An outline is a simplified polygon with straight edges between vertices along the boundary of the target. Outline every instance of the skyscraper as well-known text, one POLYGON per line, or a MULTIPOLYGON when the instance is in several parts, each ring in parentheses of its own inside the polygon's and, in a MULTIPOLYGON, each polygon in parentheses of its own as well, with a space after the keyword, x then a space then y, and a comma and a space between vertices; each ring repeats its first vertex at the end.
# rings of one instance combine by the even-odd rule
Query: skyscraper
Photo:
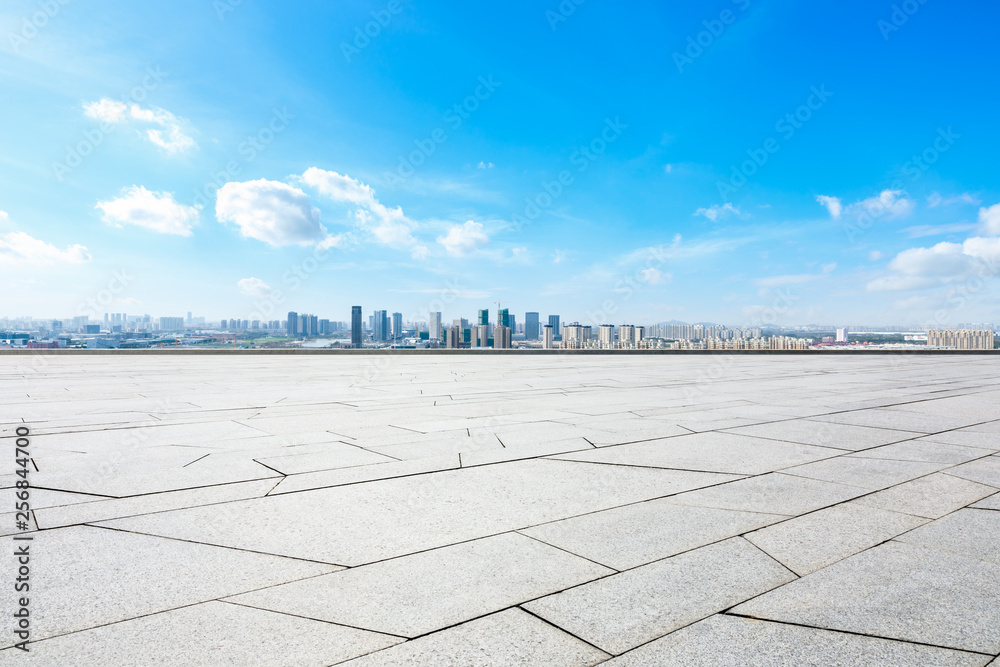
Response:
POLYGON ((362 306, 352 306, 352 323, 351 336, 352 346, 355 348, 362 348, 362 306))
POLYGON ((394 339, 398 339, 402 338, 402 332, 403 328, 402 319, 402 314, 398 312, 392 313, 392 336, 394 339))
POLYGON ((539 320, 539 313, 535 312, 527 312, 525 315, 525 336, 526 340, 538 340, 540 331, 539 320))
POLYGON ((289 336, 296 336, 299 332, 299 316, 297 312, 293 311, 289 311, 287 317, 286 331, 289 336))
POLYGON ((387 341, 390 335, 389 328, 389 319, 386 310, 377 310, 373 312, 372 321, 373 338, 377 341, 387 341))
POLYGON ((478 309, 478 315, 476 324, 479 326, 489 326, 489 318, 488 309, 478 309))
POLYGON ((440 342, 442 333, 441 324, 441 312, 431 312, 429 319, 429 340, 433 342, 434 341, 440 342))
POLYGON ((510 327, 499 325, 495 328, 493 349, 510 349, 512 337, 510 327))
POLYGON ((560 335, 560 315, 549 315, 548 319, 549 325, 553 327, 553 335, 555 339, 559 339, 560 335))
POLYGON ((509 309, 503 308, 505 309, 499 309, 498 312, 497 326, 510 327, 510 322, 509 309))

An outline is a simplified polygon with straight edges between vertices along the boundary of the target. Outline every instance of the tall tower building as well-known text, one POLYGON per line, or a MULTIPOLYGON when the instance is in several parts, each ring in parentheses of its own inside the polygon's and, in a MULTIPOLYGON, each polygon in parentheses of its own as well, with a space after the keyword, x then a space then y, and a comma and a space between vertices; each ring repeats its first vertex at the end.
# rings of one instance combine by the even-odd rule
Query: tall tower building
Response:
POLYGON ((442 333, 441 324, 441 312, 431 312, 429 319, 429 340, 433 342, 434 341, 440 342, 442 333))
POLYGON ((525 329, 524 331, 526 340, 538 340, 540 331, 539 322, 539 313, 535 312, 527 312, 525 315, 525 329))
POLYGON ((295 336, 299 334, 299 316, 297 312, 293 311, 289 311, 287 316, 286 333, 291 336, 295 336))
POLYGON ((503 308, 505 309, 499 309, 498 312, 497 326, 510 327, 510 322, 509 309, 503 308))
POLYGON ((553 327, 550 325, 544 325, 543 330, 543 349, 554 349, 554 338, 553 327))
POLYGON ((477 320, 476 322, 477 326, 489 326, 489 318, 488 309, 479 309, 478 314, 477 320))
POLYGON ((494 335, 494 349, 510 349, 512 337, 511 334, 511 329, 507 326, 499 325, 495 328, 494 335))
POLYGON ((553 336, 558 340, 560 336, 560 315, 549 315, 548 318, 549 325, 553 327, 553 336))
POLYGON ((394 339, 398 339, 402 338, 402 332, 403 328, 402 319, 402 314, 398 312, 392 313, 392 336, 394 339))
POLYGON ((352 346, 355 348, 362 348, 362 306, 352 306, 351 335, 352 346))

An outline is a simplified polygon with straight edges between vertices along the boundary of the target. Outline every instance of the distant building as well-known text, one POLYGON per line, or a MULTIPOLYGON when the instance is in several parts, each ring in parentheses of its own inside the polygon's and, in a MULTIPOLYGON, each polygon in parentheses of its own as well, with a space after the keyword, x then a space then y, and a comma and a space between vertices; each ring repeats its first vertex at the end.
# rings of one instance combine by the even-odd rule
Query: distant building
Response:
POLYGON ((399 339, 403 337, 403 323, 402 314, 398 312, 392 313, 392 335, 393 339, 399 339))
POLYGON ((299 326, 300 322, 298 313, 294 311, 289 311, 287 317, 286 331, 289 336, 297 336, 299 332, 299 326))
POLYGON ((553 334, 554 338, 558 340, 561 335, 560 326, 560 315, 549 315, 548 318, 549 326, 553 327, 553 334))
POLYGON ((511 347, 512 336, 511 329, 507 326, 498 325, 495 329, 494 334, 494 340, 493 349, 510 349, 511 347))
POLYGON ((550 325, 544 325, 543 330, 543 349, 554 349, 554 340, 553 327, 550 325))
POLYGON ((169 331, 180 330, 184 328, 184 317, 159 317, 159 327, 161 331, 169 331))
POLYGON ((476 321, 477 326, 489 326, 489 314, 487 309, 479 309, 478 312, 477 323, 476 321))
POLYGON ((489 328, 488 324, 482 324, 475 327, 477 331, 476 338, 477 336, 478 347, 488 347, 489 343, 489 328))
POLYGON ((431 312, 429 316, 429 324, 428 328, 430 341, 435 341, 440 342, 442 334, 441 321, 441 312, 431 312))
POLYGON ((372 327, 374 341, 388 341, 390 337, 388 312, 385 310, 375 310, 372 317, 373 329, 372 327))
POLYGON ((835 342, 840 343, 848 343, 848 335, 849 333, 848 328, 844 327, 845 328, 836 328, 836 337, 835 342))
POLYGON ((446 329, 446 348, 451 349, 457 349, 460 347, 462 331, 460 327, 453 326, 446 329))
POLYGON ((509 309, 499 309, 498 312, 497 326, 501 326, 510 327, 510 320, 509 309))
POLYGON ((89 334, 99 334, 101 329, 100 324, 88 324, 84 326, 84 333, 89 334))
POLYGON ((600 325, 598 333, 598 344, 601 349, 610 349, 614 347, 614 325, 600 325))
POLYGON ((524 331, 526 340, 538 340, 540 334, 539 313, 535 312, 527 312, 525 315, 524 331))
POLYGON ((953 347, 962 350, 994 350, 994 332, 989 330, 929 330, 927 340, 927 346, 953 347))
POLYGON ((356 348, 362 348, 362 306, 352 306, 351 335, 352 346, 356 348))

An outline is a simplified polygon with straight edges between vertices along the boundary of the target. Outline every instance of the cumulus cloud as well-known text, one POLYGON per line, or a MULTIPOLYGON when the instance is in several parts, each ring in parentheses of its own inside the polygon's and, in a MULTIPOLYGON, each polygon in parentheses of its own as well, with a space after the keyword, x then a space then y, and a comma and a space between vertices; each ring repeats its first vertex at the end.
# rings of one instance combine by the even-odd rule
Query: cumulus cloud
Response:
POLYGON ((302 183, 314 188, 321 194, 338 203, 347 203, 355 206, 354 217, 359 225, 370 232, 377 242, 391 247, 410 248, 413 256, 419 258, 422 253, 417 241, 412 234, 416 224, 404 215, 401 207, 390 208, 382 204, 376 197, 372 187, 352 177, 334 172, 312 167, 304 172, 300 179, 302 183))
POLYGON ((979 213, 979 220, 981 233, 990 236, 1000 236, 1000 204, 996 204, 992 206, 980 208, 979 213))
POLYGON ((89 261, 91 257, 86 247, 78 244, 69 246, 64 250, 60 250, 55 246, 35 238, 23 232, 10 232, 0 238, 0 256, 5 262, 34 265, 43 265, 59 263, 81 263, 89 261))
POLYGON ((269 285, 262 280, 254 277, 240 279, 237 284, 243 294, 255 298, 267 298, 271 293, 271 289, 269 285))
POLYGON ((868 283, 867 290, 875 291, 920 289, 948 284, 977 277, 987 277, 996 275, 1000 260, 1000 238, 972 237, 961 243, 942 242, 928 248, 911 248, 900 253, 889 263, 889 268, 894 274, 878 278, 868 283))
POLYGON ((110 224, 120 227, 127 224, 145 228, 159 233, 186 236, 192 235, 192 227, 198 220, 200 211, 195 207, 178 204, 171 193, 150 191, 141 185, 123 189, 121 196, 115 199, 97 202, 96 208, 103 210, 103 219, 110 224))
POLYGON ((7 212, 0 210, 0 221, 6 221, 9 217, 7 212))
POLYGON ((945 198, 935 191, 926 199, 930 208, 935 208, 942 205, 962 204, 977 205, 981 203, 979 199, 969 193, 963 193, 956 196, 945 198))
POLYGON ((726 203, 721 205, 713 205, 707 208, 700 208, 695 211, 694 215, 701 215, 714 222, 721 218, 731 214, 736 215, 741 215, 742 213, 739 208, 730 203, 726 203))
POLYGON ((869 261, 878 261, 884 258, 884 254, 880 251, 875 250, 869 253, 869 261))
POLYGON ((661 285, 671 278, 670 274, 666 274, 655 268, 649 268, 638 271, 638 275, 640 280, 650 285, 661 285))
POLYGON ((818 195, 816 200, 827 209, 833 219, 839 219, 841 215, 843 208, 841 200, 837 197, 822 195, 818 195))
POLYGON ((495 164, 491 162, 487 162, 481 161, 477 164, 478 169, 490 169, 494 168, 495 164))
POLYGON ((451 227, 445 235, 437 238, 437 242, 443 246, 448 254, 454 256, 466 256, 488 243, 489 239, 482 224, 470 220, 463 224, 451 227))
POLYGON ((902 217, 911 214, 915 207, 914 201, 906 197, 904 191, 887 189, 880 192, 878 196, 859 201, 847 207, 848 212, 856 216, 866 215, 874 218, 887 217, 893 218, 902 217))
POLYGON ((144 108, 135 103, 129 104, 103 97, 101 100, 84 105, 84 115, 101 122, 113 125, 130 122, 144 126, 147 139, 167 152, 173 154, 197 147, 196 142, 183 131, 183 121, 168 111, 157 107, 144 108))
POLYGON ((220 222, 235 223, 243 237, 257 239, 275 247, 294 245, 312 245, 327 241, 326 231, 320 222, 320 211, 313 206, 308 196, 301 190, 281 182, 260 179, 255 181, 226 183, 217 193, 216 215, 220 222))

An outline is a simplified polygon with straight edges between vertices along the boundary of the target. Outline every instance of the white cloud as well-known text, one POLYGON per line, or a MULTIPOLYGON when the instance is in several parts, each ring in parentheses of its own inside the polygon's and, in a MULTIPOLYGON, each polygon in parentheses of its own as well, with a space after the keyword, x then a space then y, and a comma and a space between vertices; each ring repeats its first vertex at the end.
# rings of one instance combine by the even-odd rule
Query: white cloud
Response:
POLYGON ((827 209, 833 219, 839 219, 841 215, 843 208, 841 201, 838 197, 820 195, 815 199, 827 209))
POLYGON ((488 162, 480 161, 477 166, 478 169, 491 169, 495 167, 494 163, 490 162, 488 162))
POLYGON ((979 209, 979 221, 981 228, 981 233, 991 236, 1000 236, 1000 204, 996 204, 988 208, 984 207, 979 209))
POLYGON ((739 208, 730 203, 726 203, 721 205, 713 205, 707 208, 701 208, 697 209, 694 215, 701 215, 713 222, 729 214, 741 215, 742 213, 739 208))
POLYGON ((426 247, 422 253, 411 231, 416 227, 414 222, 407 218, 400 207, 390 208, 381 204, 370 186, 348 176, 334 172, 312 167, 304 172, 300 179, 304 184, 313 187, 323 195, 336 202, 353 204, 356 208, 354 216, 359 225, 369 231, 378 243, 392 247, 410 248, 413 256, 417 258, 422 254, 426 256, 426 247))
POLYGON ((1000 263, 1000 238, 972 237, 961 243, 941 242, 929 248, 912 248, 899 253, 890 263, 888 268, 896 273, 873 280, 866 286, 869 291, 903 290, 933 287, 973 278, 994 276, 1000 263))
POLYGON ((464 256, 468 255, 489 242, 489 237, 485 232, 482 224, 470 220, 462 225, 457 225, 450 228, 446 235, 437 238, 437 242, 443 246, 448 254, 454 256, 464 256))
POLYGON ((311 245, 327 241, 326 231, 320 222, 320 211, 313 206, 308 196, 302 190, 280 182, 261 179, 255 181, 226 183, 217 193, 216 216, 222 222, 232 222, 238 226, 243 237, 257 239, 275 247, 294 245, 311 245))
POLYGON ((243 294, 251 297, 260 299, 269 297, 271 293, 271 289, 269 285, 262 280, 254 277, 240 279, 237 284, 243 294))
POLYGON ((835 270, 838 264, 834 262, 835 263, 830 263, 822 265, 823 274, 828 274, 835 270))
POLYGON ((0 210, 0 221, 6 221, 9 217, 7 212, 0 210))
POLYGON ((869 253, 869 260, 874 261, 878 261, 884 258, 884 254, 880 251, 875 250, 869 253))
POLYGON ((168 111, 157 107, 143 108, 137 104, 129 104, 103 97, 101 100, 84 105, 85 115, 98 121, 112 125, 130 121, 140 124, 159 126, 145 129, 146 137, 153 143, 169 153, 177 153, 197 147, 195 140, 187 135, 182 128, 184 122, 168 111))
POLYGON ((89 261, 91 257, 86 247, 78 244, 70 246, 63 250, 43 241, 34 238, 23 232, 10 232, 0 238, 0 256, 5 262, 40 265, 58 263, 81 263, 89 261))
POLYGON ((644 282, 651 285, 657 285, 665 283, 671 278, 671 274, 665 274, 655 268, 648 268, 639 271, 638 274, 639 278, 644 282))
POLYGON ((557 264, 562 263, 567 257, 566 252, 556 249, 553 254, 553 258, 552 263, 557 264))
POLYGON ((893 218, 902 217, 911 214, 915 207, 913 200, 906 198, 904 191, 885 189, 877 196, 854 203, 846 209, 855 216, 867 215, 876 219, 885 216, 893 218))
POLYGON ((195 207, 182 205, 175 202, 171 193, 150 191, 141 185, 123 189, 120 198, 98 202, 95 208, 102 209, 104 221, 119 227, 126 224, 142 227, 159 233, 187 236, 192 235, 192 226, 199 220, 199 210, 195 207))
POLYGON ((943 198, 939 193, 934 192, 926 199, 930 208, 934 208, 943 205, 962 204, 977 205, 981 203, 979 199, 969 193, 963 193, 954 197, 943 198))

